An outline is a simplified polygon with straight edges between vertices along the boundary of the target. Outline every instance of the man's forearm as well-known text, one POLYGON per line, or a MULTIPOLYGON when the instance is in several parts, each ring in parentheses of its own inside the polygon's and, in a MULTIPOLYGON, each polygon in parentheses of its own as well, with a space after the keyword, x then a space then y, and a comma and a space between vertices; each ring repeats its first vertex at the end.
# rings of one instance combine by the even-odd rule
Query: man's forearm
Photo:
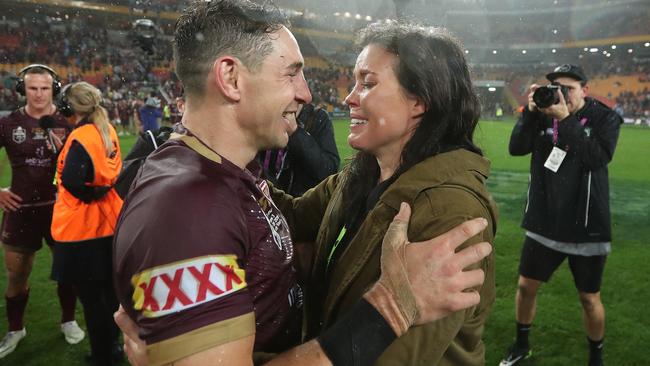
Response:
POLYGON ((291 365, 302 366, 306 365, 315 366, 332 366, 333 364, 329 359, 322 349, 318 341, 316 340, 312 340, 297 347, 295 347, 281 354, 263 365, 268 366, 293 366, 291 365))

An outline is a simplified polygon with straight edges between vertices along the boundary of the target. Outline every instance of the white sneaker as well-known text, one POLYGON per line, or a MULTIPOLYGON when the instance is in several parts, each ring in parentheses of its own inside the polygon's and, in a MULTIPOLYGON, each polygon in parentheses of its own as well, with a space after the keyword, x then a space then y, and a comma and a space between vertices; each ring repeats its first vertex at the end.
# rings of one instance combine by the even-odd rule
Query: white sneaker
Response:
POLYGON ((7 333, 0 343, 0 358, 3 358, 9 354, 14 351, 18 344, 26 335, 26 329, 24 328, 21 330, 15 331, 11 331, 7 333))
POLYGON ((70 344, 76 344, 80 342, 84 339, 85 335, 84 331, 80 328, 75 320, 67 322, 60 324, 61 331, 64 335, 66 341, 70 344))

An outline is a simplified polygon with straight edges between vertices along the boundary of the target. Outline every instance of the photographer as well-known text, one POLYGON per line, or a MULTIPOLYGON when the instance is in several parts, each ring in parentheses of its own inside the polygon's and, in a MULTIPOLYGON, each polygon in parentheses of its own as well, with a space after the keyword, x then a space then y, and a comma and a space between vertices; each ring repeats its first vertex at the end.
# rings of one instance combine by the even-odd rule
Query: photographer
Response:
POLYGON ((531 355, 528 335, 535 315, 537 291, 542 282, 546 282, 567 257, 583 309, 583 317, 590 348, 589 365, 602 365, 605 312, 600 296, 600 287, 606 258, 611 250, 611 230, 607 164, 612 160, 622 121, 616 113, 595 99, 587 97, 587 78, 579 65, 561 65, 546 76, 553 85, 545 87, 532 85, 528 103, 512 132, 509 149, 511 155, 519 156, 531 153, 531 171, 527 202, 522 225, 526 233, 520 261, 516 305, 517 339, 500 365, 513 365, 531 355))

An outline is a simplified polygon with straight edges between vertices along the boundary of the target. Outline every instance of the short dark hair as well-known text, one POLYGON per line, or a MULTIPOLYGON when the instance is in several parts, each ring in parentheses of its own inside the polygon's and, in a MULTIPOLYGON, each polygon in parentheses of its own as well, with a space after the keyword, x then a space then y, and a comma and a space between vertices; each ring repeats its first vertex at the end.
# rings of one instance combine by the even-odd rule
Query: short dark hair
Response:
POLYGON ((205 87, 205 79, 215 59, 223 54, 229 54, 237 58, 250 70, 256 71, 266 56, 273 51, 270 34, 289 24, 277 8, 264 7, 245 0, 214 0, 210 1, 200 0, 193 3, 183 11, 176 23, 173 48, 176 65, 176 73, 183 84, 188 94, 203 95, 205 87))
MULTIPOLYGON (((469 69, 460 42, 443 28, 423 27, 413 24, 393 22, 384 24, 374 23, 360 31, 357 45, 363 47, 374 44, 397 56, 394 66, 394 72, 405 94, 418 98, 425 104, 425 111, 412 136, 401 153, 400 165, 390 179, 394 180, 411 167, 429 157, 445 152, 461 148, 480 154, 481 150, 473 143, 473 134, 480 115, 480 103, 471 81, 469 69)), ((367 195, 376 184, 380 172, 375 158, 367 153, 359 152, 350 164, 349 174, 344 191, 344 203, 347 212, 346 223, 350 224, 360 209, 365 204, 367 195)))

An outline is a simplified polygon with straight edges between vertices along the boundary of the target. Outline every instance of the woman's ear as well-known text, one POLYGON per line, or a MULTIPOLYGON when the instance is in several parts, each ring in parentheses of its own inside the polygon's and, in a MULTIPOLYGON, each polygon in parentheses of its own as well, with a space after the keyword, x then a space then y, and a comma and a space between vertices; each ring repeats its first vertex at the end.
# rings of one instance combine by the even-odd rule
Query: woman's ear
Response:
POLYGON ((412 97, 411 100, 413 104, 412 105, 411 118, 418 119, 422 117, 422 116, 426 111, 426 106, 424 102, 421 98, 417 97, 412 97))

